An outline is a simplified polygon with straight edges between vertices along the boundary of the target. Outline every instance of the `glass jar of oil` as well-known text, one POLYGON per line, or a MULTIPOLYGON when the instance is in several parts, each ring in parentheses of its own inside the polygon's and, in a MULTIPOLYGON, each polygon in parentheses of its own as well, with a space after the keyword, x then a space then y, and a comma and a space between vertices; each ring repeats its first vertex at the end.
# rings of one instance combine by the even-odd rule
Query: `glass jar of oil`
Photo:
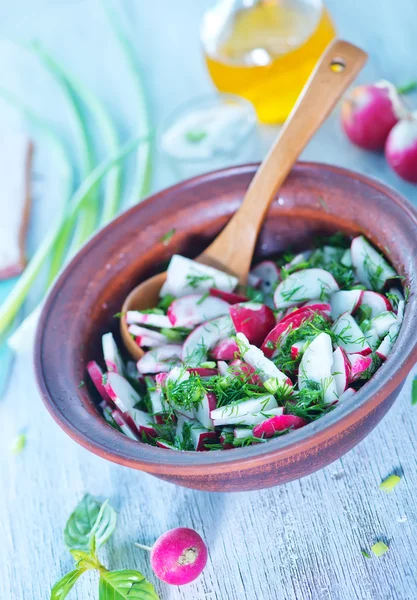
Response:
POLYGON ((261 122, 272 124, 283 122, 290 112, 307 79, 324 49, 335 36, 335 31, 330 17, 321 0, 221 0, 205 14, 202 25, 201 36, 209 72, 217 88, 223 92, 233 93, 245 97, 253 103, 261 122))

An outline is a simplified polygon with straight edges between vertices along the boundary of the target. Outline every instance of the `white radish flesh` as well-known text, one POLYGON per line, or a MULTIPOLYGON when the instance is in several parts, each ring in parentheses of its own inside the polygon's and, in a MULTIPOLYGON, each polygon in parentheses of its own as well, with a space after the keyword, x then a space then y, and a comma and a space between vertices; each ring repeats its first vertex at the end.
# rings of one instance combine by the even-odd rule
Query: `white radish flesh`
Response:
POLYGON ((230 425, 237 424, 240 426, 253 426, 263 422, 267 419, 272 417, 282 415, 284 410, 283 407, 279 407, 271 409, 265 410, 261 412, 255 413, 251 413, 245 416, 239 417, 233 416, 217 419, 213 423, 217 426, 230 425))
POLYGON ((246 424, 253 425, 263 421, 266 417, 261 413, 266 413, 271 409, 278 408, 277 402, 273 395, 268 394, 256 398, 252 398, 238 403, 230 404, 220 408, 211 411, 210 416, 213 420, 215 426, 234 424, 246 424))
POLYGON ((102 346, 103 354, 106 365, 109 372, 116 372, 123 376, 124 370, 124 364, 115 341, 113 336, 110 332, 103 335, 102 338, 102 346))
POLYGON ((388 298, 381 294, 376 292, 370 291, 364 291, 362 295, 361 301, 360 305, 370 307, 371 311, 369 318, 371 319, 377 316, 383 312, 392 310, 392 306, 388 298))
POLYGON ((194 292, 203 293, 208 292, 210 288, 214 287, 231 293, 239 283, 237 278, 214 268, 197 262, 179 255, 173 255, 169 264, 167 271, 167 278, 161 289, 160 294, 161 297, 169 294, 176 297, 180 297, 194 292))
POLYGON ((132 419, 134 423, 136 428, 140 435, 146 435, 154 438, 157 434, 155 430, 152 425, 154 421, 152 415, 141 410, 133 408, 129 411, 129 415, 132 419))
POLYGON ((220 316, 229 314, 229 305, 226 301, 210 296, 206 296, 199 294, 190 294, 174 300, 167 310, 167 315, 173 327, 177 327, 192 328, 197 325, 220 316))
POLYGON ((386 360, 394 345, 398 337, 404 315, 405 304, 403 301, 399 301, 398 310, 396 323, 391 326, 389 331, 382 341, 378 348, 376 352, 377 356, 382 360, 386 360))
POLYGON ((223 361, 218 361, 217 364, 218 370, 221 376, 229 376, 230 374, 228 370, 229 368, 227 362, 223 361))
POLYGON ((267 260, 260 263, 253 268, 250 273, 260 278, 260 288, 262 292, 265 296, 272 296, 276 286, 280 279, 279 270, 276 264, 272 261, 267 260))
POLYGON ((246 337, 241 333, 237 333, 236 336, 243 361, 252 367, 263 382, 271 378, 276 378, 280 385, 292 385, 292 384, 288 377, 278 369, 274 363, 266 357, 262 351, 255 346, 250 344, 246 337))
POLYGON ((159 347, 145 353, 142 358, 138 361, 137 366, 139 372, 145 374, 149 373, 152 374, 170 371, 172 367, 181 362, 182 349, 181 345, 170 344, 168 345, 159 347))
POLYGON ((331 316, 334 321, 340 316, 345 313, 349 313, 350 314, 354 313, 361 303, 362 302, 363 290, 344 290, 336 292, 332 295, 330 299, 331 309, 331 316))
POLYGON ((182 352, 182 361, 191 367, 193 366, 197 367, 203 362, 207 361, 209 351, 221 340, 228 337, 234 333, 234 329, 232 321, 229 316, 223 316, 204 323, 197 327, 185 340, 182 352))
POLYGON ((139 437, 132 429, 127 423, 122 414, 118 410, 114 410, 111 414, 113 418, 116 423, 127 437, 136 441, 139 441, 139 437))
POLYGON ((158 332, 145 327, 140 326, 135 324, 128 325, 128 332, 137 338, 140 337, 140 338, 145 337, 145 338, 154 340, 156 346, 158 343, 159 345, 166 344, 170 341, 168 337, 158 332))
POLYGON ((348 268, 353 266, 352 264, 352 260, 351 253, 350 249, 347 249, 344 253, 340 261, 343 266, 348 267, 348 268))
POLYGON ((147 325, 152 327, 165 328, 172 328, 173 326, 167 315, 149 313, 145 313, 138 311, 127 311, 126 316, 126 323, 129 325, 134 324, 147 325))
POLYGON ((195 410, 194 408, 194 416, 197 421, 204 427, 208 430, 214 429, 214 425, 213 421, 211 417, 211 411, 216 410, 217 401, 216 396, 212 393, 206 393, 201 402, 195 410))
POLYGON ((332 375, 335 381, 337 394, 339 397, 346 389, 348 385, 350 378, 350 364, 348 360, 347 356, 345 352, 341 347, 337 347, 333 354, 332 375))
POLYGON ((333 403, 338 397, 335 380, 332 374, 333 358, 332 342, 330 336, 323 332, 318 335, 307 347, 304 352, 299 368, 298 380, 299 390, 307 387, 310 381, 317 383, 321 386, 323 393, 323 400, 327 403, 333 403))
POLYGON ((366 355, 370 354, 372 350, 364 334, 354 319, 350 314, 346 313, 337 318, 332 327, 332 330, 337 337, 337 344, 343 348, 348 353, 356 353, 366 355))
POLYGON ((363 236, 358 236, 352 240, 351 249, 352 263, 360 283, 376 291, 380 291, 385 285, 388 280, 396 277, 396 273, 393 268, 389 265, 385 258, 378 253, 363 236))
POLYGON ((104 373, 98 364, 94 361, 90 361, 87 365, 87 370, 90 377, 92 381, 98 392, 103 400, 108 402, 110 399, 108 393, 103 384, 103 377, 104 373))
POLYGON ((388 332, 391 326, 395 324, 397 320, 397 316, 392 312, 384 311, 386 312, 381 313, 377 316, 371 320, 372 327, 374 328, 380 338, 384 337, 388 332))
POLYGON ((114 372, 109 372, 104 386, 109 396, 118 409, 123 413, 129 413, 141 399, 139 395, 127 380, 119 374, 114 372))
POLYGON ((308 250, 297 254, 294 257, 290 262, 285 265, 286 270, 287 269, 297 266, 304 263, 308 261, 312 254, 312 250, 308 250))
POLYGON ((325 298, 339 290, 339 286, 331 274, 323 269, 312 268, 298 271, 290 275, 278 285, 274 295, 274 301, 276 308, 281 309, 308 301, 317 298, 325 298))

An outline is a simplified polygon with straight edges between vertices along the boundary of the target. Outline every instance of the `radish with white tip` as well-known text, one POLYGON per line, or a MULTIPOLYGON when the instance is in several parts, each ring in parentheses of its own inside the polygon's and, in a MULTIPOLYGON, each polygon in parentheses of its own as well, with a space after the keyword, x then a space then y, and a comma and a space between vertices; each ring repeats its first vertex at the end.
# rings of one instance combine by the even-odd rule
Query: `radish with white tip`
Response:
POLYGON ((131 311, 127 311, 125 317, 127 325, 137 324, 142 325, 146 325, 151 327, 166 328, 172 328, 173 326, 167 315, 148 313, 133 310, 131 311))
POLYGON ((145 546, 137 543, 134 545, 150 552, 150 556, 151 566, 154 573, 160 580, 172 585, 182 585, 187 584, 195 580, 201 573, 206 565, 208 556, 207 547, 202 538, 195 530, 181 527, 168 531, 159 537, 152 547, 145 546))
POLYGON ((358 308, 361 305, 364 292, 361 290, 342 290, 332 294, 330 299, 331 309, 331 316, 334 321, 340 316, 345 313, 353 314, 358 308))
POLYGON ((160 293, 161 297, 168 295, 179 297, 192 293, 205 293, 214 287, 231 293, 239 283, 237 278, 222 271, 179 255, 173 255, 168 266, 166 280, 162 286, 160 293))
POLYGON ((274 296, 274 301, 276 308, 281 309, 308 301, 317 298, 325 298, 339 290, 339 286, 331 273, 323 269, 314 268, 297 271, 291 274, 277 286, 274 296))
POLYGON ((289 414, 283 415, 284 414, 272 417, 265 420, 253 428, 252 435, 257 438, 271 438, 277 433, 290 429, 297 429, 306 425, 308 421, 298 416, 289 414))
POLYGON ((179 363, 180 363, 182 354, 182 346, 175 344, 167 344, 169 345, 162 346, 146 352, 137 363, 138 372, 145 374, 156 374, 162 372, 166 372, 170 371, 172 367, 179 363))
POLYGON ((379 291, 383 289, 387 282, 397 276, 394 270, 385 259, 363 236, 358 236, 352 240, 351 247, 351 254, 353 266, 359 281, 367 287, 375 291, 379 291))
POLYGON ((260 346, 267 335, 275 325, 276 322, 274 313, 269 307, 264 304, 255 302, 247 302, 230 306, 230 314, 235 330, 244 334, 251 344, 260 346))
POLYGON ((348 354, 347 357, 350 364, 350 371, 349 384, 361 378, 364 373, 369 369, 372 363, 372 357, 368 355, 369 356, 364 356, 360 354, 348 354))
POLYGON ((232 338, 227 338, 222 340, 213 348, 211 352, 211 356, 216 360, 227 361, 234 359, 239 350, 236 341, 232 338))
POLYGON ((250 344, 247 338, 241 333, 237 333, 236 337, 240 352, 243 361, 251 366, 256 372, 262 382, 275 377, 281 386, 292 386, 292 382, 285 374, 280 371, 272 361, 268 359, 260 349, 255 346, 250 344))
POLYGON ((393 127, 388 136, 385 147, 385 156, 388 163, 393 170, 403 179, 412 183, 417 183, 417 113, 415 112, 400 121, 393 127))
POLYGON ((385 311, 381 313, 375 317, 371 320, 371 325, 377 333, 379 338, 384 337, 388 332, 392 325, 394 325, 397 321, 397 315, 392 312, 385 311))
POLYGON ((365 356, 371 353, 372 350, 364 334, 352 316, 348 313, 344 313, 333 323, 332 330, 337 337, 337 344, 343 348, 348 353, 354 353, 361 354, 365 356))
POLYGON ((110 331, 109 333, 102 335, 102 347, 104 360, 108 371, 113 372, 119 373, 120 375, 124 375, 124 363, 122 359, 116 343, 114 339, 113 335, 110 331))
POLYGON ((347 389, 351 376, 350 372, 351 368, 350 363, 347 356, 345 352, 341 347, 337 347, 333 354, 332 375, 334 379, 336 385, 336 389, 338 397, 347 389))
POLYGON ((309 382, 314 382, 320 385, 323 392, 323 398, 324 402, 329 404, 335 402, 338 398, 335 380, 332 374, 333 360, 333 355, 332 342, 330 337, 327 333, 323 332, 312 340, 305 350, 299 366, 298 379, 299 389, 303 389, 308 386, 309 382))
POLYGON ((368 306, 371 310, 370 317, 371 319, 386 311, 392 311, 392 307, 391 303, 387 297, 377 292, 371 291, 364 291, 362 295, 361 302, 361 306, 368 306))
POLYGON ((386 360, 394 345, 398 337, 404 315, 405 303, 404 301, 400 301, 398 307, 397 317, 396 321, 390 328, 388 334, 384 338, 381 343, 378 347, 376 351, 377 356, 382 360, 386 360))
POLYGON ((90 361, 87 365, 87 370, 90 377, 95 387, 103 400, 110 401, 110 397, 108 393, 103 384, 103 378, 104 374, 101 368, 96 361, 90 361))
POLYGON ((233 323, 230 317, 225 315, 204 323, 200 325, 192 331, 185 341, 182 350, 182 359, 184 363, 191 367, 198 367, 201 362, 207 361, 209 351, 221 340, 228 337, 234 333, 234 328, 233 323))
POLYGON ((166 312, 172 326, 177 327, 192 328, 204 322, 229 313, 229 304, 222 299, 209 296, 205 297, 203 294, 191 294, 181 297, 173 301, 166 312))
POLYGON ((260 288, 262 292, 265 296, 272 296, 276 286, 280 279, 279 269, 274 262, 269 260, 266 260, 253 267, 250 273, 256 276, 260 279, 260 288))

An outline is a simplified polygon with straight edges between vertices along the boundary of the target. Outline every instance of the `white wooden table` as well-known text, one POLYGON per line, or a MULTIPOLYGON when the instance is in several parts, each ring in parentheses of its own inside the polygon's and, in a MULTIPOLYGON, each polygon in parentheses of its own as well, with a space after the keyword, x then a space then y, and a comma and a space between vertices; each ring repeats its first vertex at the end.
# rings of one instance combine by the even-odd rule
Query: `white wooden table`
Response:
MULTIPOLYGON (((416 472, 417 408, 411 408, 409 380, 391 412, 369 437, 347 455, 320 472, 280 488, 242 494, 211 494, 183 489, 99 459, 71 441, 52 421, 38 397, 29 354, 17 356, 9 390, 0 404, 0 600, 45 600, 53 583, 73 566, 62 542, 62 529, 72 509, 85 492, 109 499, 120 515, 117 530, 103 555, 110 568, 138 568, 154 582, 147 556, 132 546, 136 539, 148 545, 166 529, 181 525, 196 528, 208 543, 211 558, 202 578, 182 589, 155 583, 162 599, 229 600, 415 600, 417 596, 417 535, 416 472), (377 490, 381 479, 393 472, 403 472, 402 480, 393 494, 387 495, 377 490), (366 560, 360 552, 382 538, 391 548, 383 558, 366 560), (17 433, 26 427, 28 444, 19 456, 10 455, 9 446, 17 433)), ((125 133, 135 128, 134 108, 129 102, 132 89, 98 2, 65 0, 17 0, 0 5, 0 33, 6 37, 39 38, 65 63, 96 90, 118 116, 118 122, 125 133)), ((208 0, 127 0, 123 2, 146 71, 155 123, 183 101, 212 89, 200 55, 197 26, 208 0)), ((415 78, 417 3, 413 0, 352 0, 348 3, 334 0, 328 2, 342 36, 366 48, 371 59, 360 79, 364 81, 384 77, 399 84, 415 78)), ((1 41, 0 46, 1 84, 19 93, 49 118, 71 142, 71 133, 62 99, 48 76, 33 62, 1 41)), ((352 147, 340 132, 337 113, 333 115, 305 151, 306 158, 340 164, 381 178, 417 203, 417 189, 398 180, 388 169, 382 157, 363 153, 352 147)), ((43 178, 38 181, 30 244, 34 249, 58 207, 48 153, 40 141, 36 170, 43 178)), ((97 598, 96 587, 87 574, 69 598, 84 600, 97 598)), ((157 159, 154 190, 169 184, 172 176, 157 159)), ((3 118, 9 123, 13 116, 2 109, 3 118)))

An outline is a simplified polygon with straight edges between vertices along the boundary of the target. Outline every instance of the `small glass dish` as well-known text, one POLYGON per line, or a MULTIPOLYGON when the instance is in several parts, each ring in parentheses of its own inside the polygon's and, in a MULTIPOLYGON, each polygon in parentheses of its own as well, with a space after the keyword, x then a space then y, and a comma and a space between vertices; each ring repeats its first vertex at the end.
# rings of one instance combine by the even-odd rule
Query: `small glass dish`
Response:
POLYGON ((244 98, 231 94, 221 93, 192 99, 175 110, 158 131, 158 146, 161 153, 166 158, 174 172, 177 180, 185 179, 195 175, 224 167, 252 161, 258 157, 257 116, 252 104, 244 98))

